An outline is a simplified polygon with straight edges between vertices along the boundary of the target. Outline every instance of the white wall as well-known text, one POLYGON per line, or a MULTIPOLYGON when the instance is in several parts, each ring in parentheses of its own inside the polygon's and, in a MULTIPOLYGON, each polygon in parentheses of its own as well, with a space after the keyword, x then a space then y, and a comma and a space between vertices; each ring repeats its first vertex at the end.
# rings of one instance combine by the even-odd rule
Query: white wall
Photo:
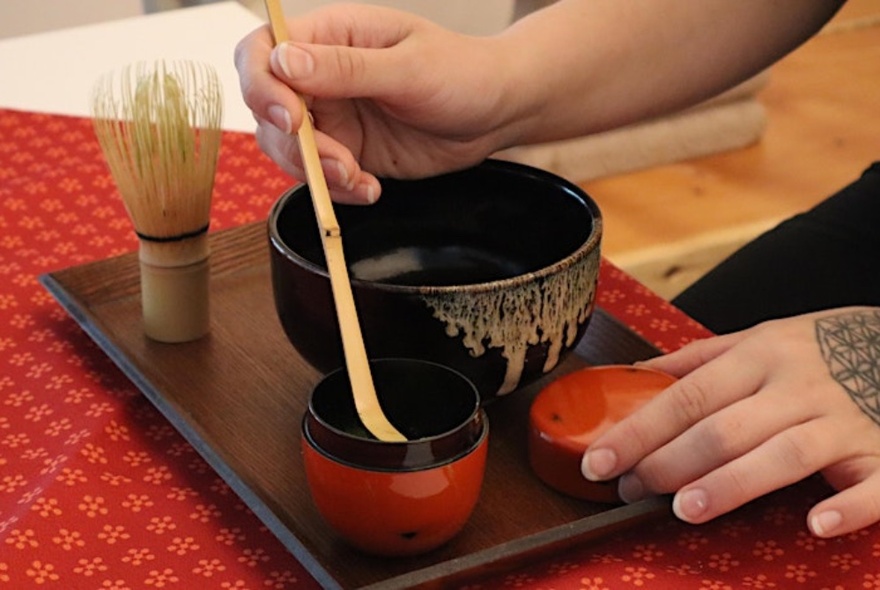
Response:
MULTIPOLYGON (((463 33, 483 35, 498 32, 511 22, 514 11, 514 0, 354 0, 359 3, 374 4, 395 8, 419 14, 452 29, 463 33)), ((285 13, 291 15, 299 14, 321 6, 333 3, 340 0, 283 0, 285 13)), ((249 0, 246 4, 253 3, 249 0)))
MULTIPOLYGON (((190 6, 209 3, 215 0, 0 0, 0 38, 17 36, 49 30, 72 27, 132 16, 182 6, 190 6)), ((510 23, 514 12, 515 0, 353 0, 406 10, 420 14, 454 30, 471 34, 491 34, 500 30, 510 23)), ((299 14, 339 0, 283 0, 285 12, 290 15, 299 14)), ((259 14, 264 15, 262 0, 239 0, 239 2, 259 14)))
POLYGON ((77 26, 138 15, 143 13, 143 6, 141 0, 0 0, 0 38, 19 36, 44 31, 77 26))

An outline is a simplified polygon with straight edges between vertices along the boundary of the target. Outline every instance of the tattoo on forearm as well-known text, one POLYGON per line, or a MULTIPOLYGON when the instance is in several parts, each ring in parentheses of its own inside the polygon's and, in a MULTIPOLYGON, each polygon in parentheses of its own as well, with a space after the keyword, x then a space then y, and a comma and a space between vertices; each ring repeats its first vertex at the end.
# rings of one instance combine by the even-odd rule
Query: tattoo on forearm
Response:
POLYGON ((822 318, 816 322, 816 336, 824 359, 834 380, 838 382, 862 411, 870 417, 875 423, 880 424, 880 310, 865 310, 822 318))

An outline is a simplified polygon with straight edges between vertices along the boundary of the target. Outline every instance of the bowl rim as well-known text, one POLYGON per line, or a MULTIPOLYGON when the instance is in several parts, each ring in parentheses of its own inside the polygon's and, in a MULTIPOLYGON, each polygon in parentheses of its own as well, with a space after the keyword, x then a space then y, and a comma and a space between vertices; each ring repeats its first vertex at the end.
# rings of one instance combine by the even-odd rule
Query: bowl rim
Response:
MULTIPOLYGON (((472 168, 486 168, 507 173, 518 173, 538 180, 551 181, 579 199, 592 216, 592 228, 584 242, 573 251, 555 262, 536 270, 506 278, 477 283, 446 285, 401 285, 387 282, 350 278, 351 283, 362 289, 371 289, 399 293, 423 295, 436 295, 461 292, 478 293, 512 288, 556 274, 578 262, 600 248, 603 231, 603 218, 597 203, 581 187, 554 173, 524 164, 489 158, 472 168)), ((326 268, 316 264, 294 251, 281 239, 276 222, 285 204, 298 192, 306 189, 308 185, 301 183, 285 190, 272 205, 267 220, 269 239, 274 250, 295 264, 329 280, 329 274, 326 268)), ((343 248, 345 237, 343 232, 343 248)))

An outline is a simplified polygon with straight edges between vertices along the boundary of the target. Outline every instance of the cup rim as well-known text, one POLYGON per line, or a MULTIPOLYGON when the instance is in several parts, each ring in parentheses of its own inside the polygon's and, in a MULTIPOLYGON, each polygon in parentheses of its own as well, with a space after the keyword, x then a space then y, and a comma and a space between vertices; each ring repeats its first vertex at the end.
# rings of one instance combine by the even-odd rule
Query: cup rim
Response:
MULTIPOLYGON (((372 466, 354 462, 331 453, 319 445, 312 435, 308 424, 310 415, 307 411, 304 415, 301 424, 302 439, 317 453, 329 460, 344 466, 357 470, 381 473, 414 473, 444 467, 460 460, 477 451, 485 442, 488 437, 490 428, 488 418, 484 409, 480 408, 477 413, 479 417, 480 433, 473 443, 459 453, 441 460, 422 465, 422 464, 390 466, 372 466)), ((385 445, 394 445, 403 446, 415 444, 421 445, 426 444, 427 438, 404 442, 378 441, 356 437, 359 441, 368 442, 373 442, 385 445)), ((437 436, 445 436, 447 432, 437 436)))
MULTIPOLYGON (((404 285, 387 282, 350 278, 352 284, 362 288, 423 295, 462 292, 477 293, 509 288, 556 274, 581 260, 600 247, 603 231, 603 217, 597 203, 579 186, 556 174, 524 164, 489 158, 472 168, 485 168, 505 173, 518 172, 532 179, 552 182, 581 201, 593 220, 593 226, 579 246, 567 255, 539 269, 505 278, 475 283, 447 285, 404 285)), ((278 227, 277 220, 286 203, 298 193, 309 190, 307 184, 299 184, 284 191, 271 207, 267 220, 269 239, 272 246, 281 256, 319 276, 330 279, 327 269, 309 260, 287 245, 281 237, 278 227)))
POLYGON ((302 422, 302 432, 318 451, 337 461, 358 468, 399 471, 406 470, 421 470, 442 465, 457 460, 476 449, 488 433, 488 419, 482 407, 482 401, 476 385, 461 372, 451 367, 434 361, 412 358, 381 358, 369 360, 371 368, 392 366, 396 363, 438 371, 454 378, 461 387, 461 392, 467 391, 470 395, 462 397, 461 419, 456 421, 454 426, 441 432, 403 441, 385 441, 350 432, 332 423, 322 416, 315 403, 315 394, 321 384, 333 379, 347 379, 345 366, 340 367, 326 374, 313 388, 302 422), (376 462, 373 466, 348 458, 347 453, 354 455, 368 455, 376 462), (467 446, 459 451, 454 450, 463 440, 467 440, 467 446), (318 439, 312 431, 312 423, 320 429, 318 439))

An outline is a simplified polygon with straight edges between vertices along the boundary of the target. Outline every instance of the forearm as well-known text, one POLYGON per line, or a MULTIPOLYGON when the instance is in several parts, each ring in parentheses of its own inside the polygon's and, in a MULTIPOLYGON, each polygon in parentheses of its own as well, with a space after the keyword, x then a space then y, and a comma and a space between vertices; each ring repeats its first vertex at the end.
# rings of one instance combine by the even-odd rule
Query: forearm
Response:
POLYGON ((766 68, 809 38, 838 10, 842 0, 708 0, 563 0, 518 22, 496 38, 504 50, 511 114, 512 123, 507 144, 531 143, 595 133, 682 109, 722 92, 766 68))

